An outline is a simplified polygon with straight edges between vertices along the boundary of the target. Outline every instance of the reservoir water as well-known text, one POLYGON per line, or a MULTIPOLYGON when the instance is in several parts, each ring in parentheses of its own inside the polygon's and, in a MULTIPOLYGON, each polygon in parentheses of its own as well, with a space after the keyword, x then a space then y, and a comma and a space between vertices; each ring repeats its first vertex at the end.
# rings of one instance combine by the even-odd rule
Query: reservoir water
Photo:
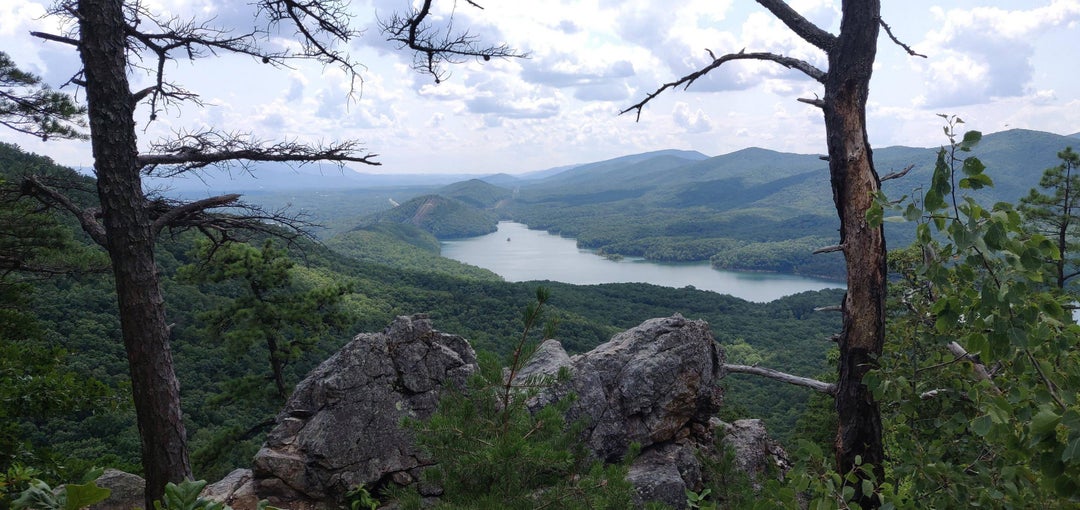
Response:
POLYGON ((575 240, 537 230, 530 230, 523 224, 512 222, 500 222, 497 231, 492 234, 442 243, 442 256, 491 270, 511 282, 545 280, 576 284, 624 283, 640 282, 678 288, 692 286, 698 289, 733 295, 749 301, 766 302, 803 291, 844 287, 841 282, 783 274, 722 271, 713 269, 708 262, 682 263, 664 263, 629 257, 618 260, 611 260, 577 247, 575 240))

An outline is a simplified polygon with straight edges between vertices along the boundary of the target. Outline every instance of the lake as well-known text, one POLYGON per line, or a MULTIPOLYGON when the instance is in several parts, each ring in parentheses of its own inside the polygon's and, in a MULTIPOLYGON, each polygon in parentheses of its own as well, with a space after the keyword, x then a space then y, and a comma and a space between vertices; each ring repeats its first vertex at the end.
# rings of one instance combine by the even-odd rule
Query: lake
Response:
POLYGON ((442 256, 491 270, 510 282, 546 280, 575 284, 625 283, 639 282, 679 288, 688 286, 731 295, 754 302, 766 302, 799 292, 844 287, 840 282, 785 274, 724 271, 713 269, 708 262, 678 263, 656 262, 634 257, 626 257, 620 260, 611 260, 576 246, 575 240, 558 236, 539 230, 530 230, 523 224, 512 222, 499 222, 497 231, 492 234, 442 243, 442 256))

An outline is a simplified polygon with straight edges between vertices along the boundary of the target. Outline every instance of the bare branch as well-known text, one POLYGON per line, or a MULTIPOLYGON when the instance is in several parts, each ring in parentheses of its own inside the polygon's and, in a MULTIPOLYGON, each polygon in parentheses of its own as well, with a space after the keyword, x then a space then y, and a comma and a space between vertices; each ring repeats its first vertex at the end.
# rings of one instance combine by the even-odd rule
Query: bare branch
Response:
POLYGON ((925 58, 928 56, 918 53, 909 46, 898 39, 893 33, 890 26, 882 19, 880 17, 878 20, 881 27, 884 28, 887 34, 893 42, 902 48, 911 56, 915 56, 925 58))
POLYGON ((71 45, 76 47, 80 44, 78 40, 71 38, 43 32, 31 31, 30 35, 41 39, 71 45))
POLYGON ((171 170, 157 175, 167 177, 191 170, 219 164, 226 164, 240 160, 249 161, 265 161, 297 163, 301 164, 320 161, 328 161, 342 164, 346 162, 359 163, 376 166, 382 164, 374 160, 378 155, 364 152, 357 141, 348 141, 322 146, 291 142, 265 143, 243 134, 227 134, 211 131, 180 135, 176 139, 156 144, 150 148, 153 153, 140 155, 138 160, 147 174, 159 165, 173 166, 171 170))
POLYGON ((835 252, 844 250, 845 246, 846 245, 841 244, 837 245, 829 246, 814 250, 811 254, 821 254, 835 252))
POLYGON ((105 248, 107 241, 104 228, 98 219, 99 210, 92 208, 80 208, 70 198, 54 189, 41 183, 36 176, 27 176, 23 182, 22 189, 25 194, 33 196, 43 202, 59 206, 74 215, 78 220, 82 228, 91 238, 96 243, 105 248))
POLYGON ((827 383, 813 379, 793 375, 766 368, 753 366, 725 364, 721 368, 730 373, 742 373, 756 375, 799 386, 807 387, 816 391, 830 395, 835 395, 836 389, 835 384, 827 383))
MULTIPOLYGON (((405 16, 395 14, 387 21, 379 21, 380 29, 389 41, 399 42, 402 48, 408 48, 414 51, 413 69, 429 74, 439 83, 448 76, 442 68, 444 65, 460 63, 471 57, 488 61, 492 58, 528 58, 527 54, 518 52, 507 45, 489 46, 482 45, 479 37, 465 31, 455 32, 453 15, 446 21, 443 27, 436 27, 430 23, 432 0, 425 0, 421 6, 405 16)), ((469 0, 468 5, 478 8, 483 8, 469 0)))
POLYGON ((827 306, 818 307, 814 308, 814 312, 842 312, 843 310, 842 306, 838 305, 831 305, 827 306))
POLYGON ((197 95, 165 81, 164 62, 174 59, 174 52, 182 52, 190 61, 223 51, 251 56, 264 62, 281 66, 286 54, 282 52, 266 52, 255 43, 258 32, 253 31, 238 35, 232 35, 226 30, 214 27, 207 22, 198 24, 191 20, 181 20, 175 17, 162 21, 137 3, 129 8, 127 30, 128 42, 134 58, 142 59, 147 52, 152 63, 147 66, 132 64, 143 69, 155 79, 155 86, 135 93, 135 100, 140 101, 148 95, 151 99, 151 120, 156 119, 160 103, 178 102, 188 100, 197 100, 197 95))
POLYGON ((973 370, 979 378, 988 382, 996 393, 1000 394, 1000 391, 993 382, 992 378, 985 366, 977 356, 969 353, 956 341, 948 343, 947 348, 958 360, 962 359, 971 362, 973 370))
POLYGON ((349 58, 347 53, 337 49, 337 46, 346 44, 353 39, 360 36, 362 32, 351 28, 352 15, 348 12, 349 3, 338 0, 260 0, 258 4, 260 13, 270 16, 271 28, 284 21, 291 23, 302 45, 302 51, 292 57, 314 59, 324 64, 331 64, 339 66, 351 76, 353 90, 357 81, 363 82, 360 71, 367 68, 349 58))
POLYGON ((1048 392, 1052 398, 1058 405, 1061 410, 1064 411, 1068 409, 1068 407, 1058 394, 1058 386, 1047 376, 1039 362, 1031 352, 1029 349, 1024 349, 1024 351, 1032 365, 1046 386, 1048 392))
POLYGON ((825 105, 824 101, 818 98, 811 99, 807 98, 797 98, 796 100, 803 103, 809 104, 816 107, 824 109, 825 105))
POLYGON ((313 231, 319 226, 307 220, 302 214, 290 214, 283 210, 268 211, 258 206, 242 202, 237 195, 232 194, 208 198, 195 202, 187 203, 159 196, 150 197, 147 202, 155 234, 167 229, 173 234, 189 230, 198 230, 215 245, 236 241, 246 241, 241 233, 269 235, 282 239, 291 245, 299 238, 314 239, 313 231), (213 212, 212 209, 226 209, 227 212, 213 212))
POLYGON ((184 203, 173 207, 167 210, 155 219, 152 226, 153 232, 155 236, 165 227, 174 224, 178 224, 182 219, 186 219, 210 209, 217 208, 226 207, 237 202, 240 198, 240 194, 229 194, 225 195, 212 197, 192 202, 184 203))
POLYGON ((900 178, 904 176, 912 170, 915 164, 911 164, 902 170, 898 172, 892 172, 880 178, 880 181, 883 182, 888 180, 900 178))
POLYGON ((666 83, 656 90, 648 95, 639 103, 620 111, 620 115, 632 111, 637 110, 636 120, 640 120, 643 107, 666 90, 682 86, 684 90, 689 88, 694 82, 725 63, 736 60, 751 60, 770 61, 781 65, 787 68, 798 70, 822 84, 826 73, 807 62, 797 59, 767 52, 761 53, 747 53, 743 52, 727 54, 716 58, 711 50, 707 50, 713 59, 711 63, 699 70, 672 82, 666 83))
POLYGON ((837 39, 834 35, 818 27, 798 13, 782 0, 757 0, 759 4, 763 6, 779 19, 801 38, 825 52, 831 51, 837 39))

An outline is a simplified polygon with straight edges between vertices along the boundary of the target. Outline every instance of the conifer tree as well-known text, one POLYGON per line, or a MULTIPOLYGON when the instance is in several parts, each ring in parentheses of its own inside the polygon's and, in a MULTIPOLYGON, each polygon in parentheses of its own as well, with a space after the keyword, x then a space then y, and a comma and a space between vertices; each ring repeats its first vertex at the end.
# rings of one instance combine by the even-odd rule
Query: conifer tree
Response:
POLYGON ((276 393, 283 400, 288 396, 289 390, 284 371, 287 365, 315 345, 320 337, 333 330, 341 329, 349 320, 341 305, 342 296, 351 290, 348 284, 327 285, 306 289, 299 288, 293 277, 294 264, 285 251, 275 247, 272 240, 267 240, 260 249, 243 243, 230 243, 219 247, 203 242, 197 254, 205 263, 186 266, 181 269, 181 277, 193 282, 236 282, 239 286, 240 292, 225 306, 204 312, 200 318, 207 324, 212 338, 224 341, 229 352, 240 355, 260 343, 264 344, 276 393))
POLYGON ((0 124, 16 131, 39 137, 46 141, 49 137, 68 138, 87 138, 81 130, 87 126, 84 117, 87 108, 78 104, 67 94, 53 90, 36 75, 19 69, 9 55, 0 50, 0 124))
POLYGON ((1080 155, 1068 147, 1057 155, 1062 163, 1045 170, 1040 180, 1039 187, 1046 192, 1032 188, 1027 196, 1021 199, 1019 210, 1024 213, 1026 221, 1033 226, 1034 231, 1053 239, 1057 245, 1060 257, 1053 261, 1057 288, 1064 289, 1068 281, 1080 274, 1080 200, 1080 155))

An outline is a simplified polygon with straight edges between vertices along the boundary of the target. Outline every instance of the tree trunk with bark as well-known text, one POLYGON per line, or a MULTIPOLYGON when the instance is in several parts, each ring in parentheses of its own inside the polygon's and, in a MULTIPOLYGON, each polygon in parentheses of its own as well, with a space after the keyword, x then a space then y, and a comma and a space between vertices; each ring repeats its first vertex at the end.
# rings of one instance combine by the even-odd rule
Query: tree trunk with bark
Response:
POLYGON ((141 443, 142 460, 146 482, 146 508, 153 508, 152 501, 161 497, 167 482, 179 482, 191 475, 186 445, 186 434, 179 405, 179 384, 175 375, 169 344, 169 332, 154 256, 154 235, 141 182, 134 117, 135 103, 127 80, 126 29, 122 0, 80 0, 78 6, 81 57, 84 65, 92 148, 107 249, 111 260, 115 278, 123 339, 128 360, 141 443))
MULTIPOLYGON (((151 122, 165 103, 198 102, 198 96, 173 85, 164 77, 165 63, 179 54, 190 60, 223 53, 246 55, 281 68, 298 57, 338 66, 356 81, 361 66, 339 48, 361 33, 349 25, 352 18, 348 0, 253 0, 262 27, 237 35, 216 27, 216 23, 157 18, 145 3, 128 0, 74 0, 59 2, 53 13, 76 21, 79 37, 31 31, 36 38, 77 47, 83 64, 83 79, 72 81, 85 88, 101 213, 80 206, 32 176, 23 185, 45 205, 59 207, 73 214, 88 234, 109 253, 114 272, 123 338, 127 354, 141 443, 148 509, 162 496, 167 482, 179 482, 191 476, 177 383, 169 346, 169 333, 154 255, 154 242, 161 229, 199 229, 223 243, 231 230, 241 229, 280 235, 279 225, 297 230, 311 226, 302 221, 241 203, 235 194, 177 203, 159 198, 149 201, 142 191, 141 172, 167 167, 166 176, 239 160, 302 163, 321 161, 378 165, 374 154, 366 153, 355 139, 318 145, 292 142, 264 143, 250 136, 230 134, 211 129, 178 135, 150 146, 150 153, 139 155, 134 116, 137 103, 148 103, 151 122), (299 46, 284 51, 264 39, 264 34, 281 30, 280 24, 293 26, 299 46), (148 73, 155 85, 133 93, 126 74, 132 70, 148 73), (248 210, 246 215, 216 215, 209 211, 228 207, 248 210), (129 58, 142 62, 141 66, 129 66, 129 58)), ((440 31, 425 30, 392 33, 388 36, 428 59, 424 71, 440 77, 442 65, 466 56, 507 58, 523 56, 502 45, 488 48, 467 32, 451 34, 436 47, 429 44, 440 31)), ((425 26, 431 1, 425 0, 423 8, 406 17, 393 16, 400 29, 425 26)), ((280 372, 286 359, 278 357, 275 377, 279 393, 286 393, 280 372)))
MULTIPOLYGON (((840 236, 846 262, 848 288, 843 305, 843 328, 839 339, 840 361, 835 403, 839 421, 836 448, 837 471, 844 473, 856 468, 856 457, 864 464, 872 464, 879 484, 884 475, 881 419, 878 405, 862 379, 865 374, 876 367, 883 348, 886 286, 886 251, 883 228, 869 226, 865 216, 880 185, 867 135, 865 110, 879 30, 880 2, 876 0, 843 1, 843 19, 839 36, 829 54, 829 69, 825 78, 824 110, 831 181, 836 209, 841 222, 840 236)), ((855 484, 857 500, 864 509, 879 506, 873 494, 862 494, 861 484, 855 484)))
MULTIPOLYGON (((712 62, 697 71, 662 86, 641 101, 621 112, 637 111, 639 117, 644 106, 666 90, 688 86, 725 63, 737 60, 767 61, 802 72, 824 86, 824 96, 819 99, 799 99, 803 102, 822 108, 824 115, 831 183, 835 207, 841 223, 839 248, 845 255, 848 289, 842 305, 843 325, 838 341, 840 351, 839 380, 835 385, 796 379, 788 380, 834 395, 839 424, 836 441, 836 470, 843 473, 855 472, 860 479, 869 478, 857 465, 873 465, 872 475, 879 484, 884 478, 884 451, 879 407, 863 380, 865 375, 876 367, 884 346, 885 302, 887 283, 886 251, 883 226, 871 227, 866 217, 880 188, 880 180, 874 168, 867 132, 865 111, 880 27, 889 30, 880 17, 880 0, 843 0, 840 35, 834 35, 810 22, 783 0, 756 0, 802 39, 826 53, 829 66, 827 72, 806 61, 776 53, 743 51, 716 56, 711 50, 712 62)), ((862 483, 854 483, 855 497, 861 508, 876 508, 881 504, 873 493, 863 493, 862 483)), ((922 56, 898 40, 889 32, 890 38, 912 56, 922 56)))

